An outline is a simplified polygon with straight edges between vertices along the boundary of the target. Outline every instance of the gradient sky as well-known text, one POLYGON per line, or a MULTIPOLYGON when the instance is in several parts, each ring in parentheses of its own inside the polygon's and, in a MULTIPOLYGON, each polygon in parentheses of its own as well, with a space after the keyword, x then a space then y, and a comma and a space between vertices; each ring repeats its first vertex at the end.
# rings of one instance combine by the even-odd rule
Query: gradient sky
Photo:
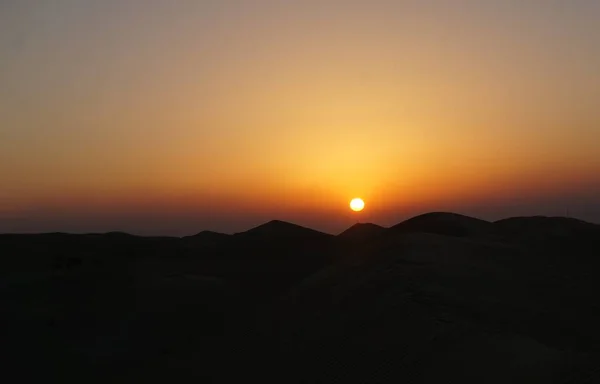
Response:
POLYGON ((518 215, 569 215, 600 223, 600 1, 590 0, 288 1, 236 0, 1 0, 0 5, 0 232, 97 232, 121 230, 133 233, 187 235, 206 229, 235 233, 276 217, 336 234, 358 220, 390 225, 425 211, 446 210, 492 219, 518 215), (364 197, 368 208, 358 216, 348 210, 348 201, 355 196, 364 197))

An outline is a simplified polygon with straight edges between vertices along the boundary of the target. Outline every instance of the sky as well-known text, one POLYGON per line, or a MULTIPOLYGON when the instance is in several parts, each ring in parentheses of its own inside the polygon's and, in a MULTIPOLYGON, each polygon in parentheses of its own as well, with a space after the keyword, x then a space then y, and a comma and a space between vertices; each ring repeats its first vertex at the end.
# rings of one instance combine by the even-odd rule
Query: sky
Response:
POLYGON ((566 215, 600 223, 600 2, 593 0, 292 1, 278 0, 0 0, 0 232, 91 232, 124 231, 137 234, 189 235, 206 229, 235 233, 275 218, 336 234, 358 221, 390 225, 427 211, 451 211, 491 220, 520 215, 566 215), (359 195, 367 205, 359 215, 348 210, 348 202, 359 195))

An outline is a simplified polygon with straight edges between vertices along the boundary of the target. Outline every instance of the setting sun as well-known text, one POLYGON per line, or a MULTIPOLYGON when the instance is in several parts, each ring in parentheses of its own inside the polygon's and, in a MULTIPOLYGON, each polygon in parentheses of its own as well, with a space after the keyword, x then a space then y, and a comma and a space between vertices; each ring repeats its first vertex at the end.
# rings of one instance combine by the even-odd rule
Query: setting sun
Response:
POLYGON ((353 198, 350 203, 350 207, 353 211, 358 212, 363 210, 365 205, 364 201, 362 199, 358 198, 353 198))

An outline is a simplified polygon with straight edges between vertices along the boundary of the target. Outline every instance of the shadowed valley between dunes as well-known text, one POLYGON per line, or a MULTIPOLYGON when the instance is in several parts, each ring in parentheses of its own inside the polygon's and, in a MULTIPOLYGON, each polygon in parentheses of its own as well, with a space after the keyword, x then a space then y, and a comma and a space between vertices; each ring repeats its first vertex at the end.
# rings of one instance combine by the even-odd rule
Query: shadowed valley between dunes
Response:
POLYGON ((0 235, 0 296, 2 303, 4 369, 19 371, 22 378, 73 379, 99 382, 202 379, 211 382, 238 382, 242 378, 273 379, 281 382, 408 383, 466 382, 483 383, 588 383, 600 381, 600 281, 600 226, 573 219, 553 217, 520 217, 491 222, 451 213, 436 212, 418 216, 388 228, 369 223, 357 224, 336 236, 277 220, 234 235, 205 231, 189 237, 142 237, 119 233, 76 235, 59 233, 31 235, 0 235))

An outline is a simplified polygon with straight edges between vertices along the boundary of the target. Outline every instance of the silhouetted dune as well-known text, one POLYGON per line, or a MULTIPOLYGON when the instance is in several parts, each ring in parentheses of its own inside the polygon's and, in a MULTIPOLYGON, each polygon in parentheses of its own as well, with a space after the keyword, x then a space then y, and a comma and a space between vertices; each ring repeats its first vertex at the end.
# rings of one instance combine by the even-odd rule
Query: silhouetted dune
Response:
POLYGON ((335 237, 335 246, 331 253, 332 257, 335 259, 335 263, 354 264, 359 264, 365 255, 364 249, 370 246, 371 243, 380 241, 382 236, 386 234, 387 229, 372 223, 357 223, 335 237))
POLYGON ((599 225, 572 218, 536 216, 534 217, 518 217, 500 220, 494 223, 498 228, 509 234, 518 236, 533 235, 557 237, 582 236, 600 236, 600 227, 599 225))
POLYGON ((310 375, 318 375, 318 382, 480 382, 493 383, 516 382, 581 382, 598 376, 597 368, 600 350, 600 315, 594 313, 593 296, 600 292, 600 285, 590 275, 590 270, 597 270, 592 262, 581 263, 574 252, 549 255, 543 250, 508 242, 489 241, 480 237, 449 236, 415 231, 386 236, 362 250, 364 256, 359 265, 336 264, 303 281, 279 304, 282 327, 271 337, 289 353, 280 357, 284 367, 278 379, 302 382, 314 380, 310 375), (283 372, 311 372, 292 377, 283 372), (297 360, 293 356, 311 356, 310 360, 297 360))
POLYGON ((92 235, 108 236, 115 237, 134 237, 134 235, 129 234, 129 233, 117 231, 112 231, 114 232, 110 232, 103 234, 89 234, 92 235))
POLYGON ((0 235, 0 316, 3 322, 0 347, 6 368, 18 370, 23 380, 42 377, 51 381, 139 382, 160 379, 174 381, 239 382, 241 372, 245 379, 275 380, 279 382, 408 383, 592 383, 600 380, 600 279, 600 233, 597 225, 566 218, 528 217, 507 219, 492 223, 452 213, 433 213, 415 217, 388 229, 372 224, 356 224, 336 237, 283 221, 272 221, 233 236, 207 231, 186 238, 144 237, 118 233, 78 235, 66 234, 0 235))
POLYGON ((190 236, 183 237, 182 241, 185 245, 195 247, 215 247, 221 244, 229 239, 231 235, 206 230, 194 235, 190 236))
POLYGON ((231 236, 231 235, 226 234, 218 232, 216 232, 208 230, 205 230, 191 236, 182 237, 185 238, 196 238, 205 239, 203 238, 212 239, 225 239, 231 236))
POLYGON ((235 278, 245 280, 248 286, 266 290, 277 290, 293 284, 304 277, 329 263, 331 259, 329 252, 331 241, 334 236, 294 224, 277 220, 274 220, 244 232, 237 233, 219 247, 217 259, 224 260, 220 268, 225 271, 234 273, 235 278), (236 260, 233 264, 225 260, 236 260))
POLYGON ((350 241, 354 242, 365 241, 381 235, 386 229, 378 225, 370 223, 358 223, 339 234, 337 237, 346 241, 350 241))
POLYGON ((475 236, 484 236, 493 235, 495 231, 493 224, 486 221, 454 213, 438 212, 433 212, 414 217, 396 225, 390 228, 394 232, 417 232, 434 233, 442 235, 462 237, 475 236))
POLYGON ((317 239, 321 239, 331 237, 331 235, 295 224, 278 220, 273 220, 264 224, 263 224, 244 232, 237 233, 233 235, 239 238, 254 239, 260 239, 265 241, 272 240, 294 240, 317 239))

